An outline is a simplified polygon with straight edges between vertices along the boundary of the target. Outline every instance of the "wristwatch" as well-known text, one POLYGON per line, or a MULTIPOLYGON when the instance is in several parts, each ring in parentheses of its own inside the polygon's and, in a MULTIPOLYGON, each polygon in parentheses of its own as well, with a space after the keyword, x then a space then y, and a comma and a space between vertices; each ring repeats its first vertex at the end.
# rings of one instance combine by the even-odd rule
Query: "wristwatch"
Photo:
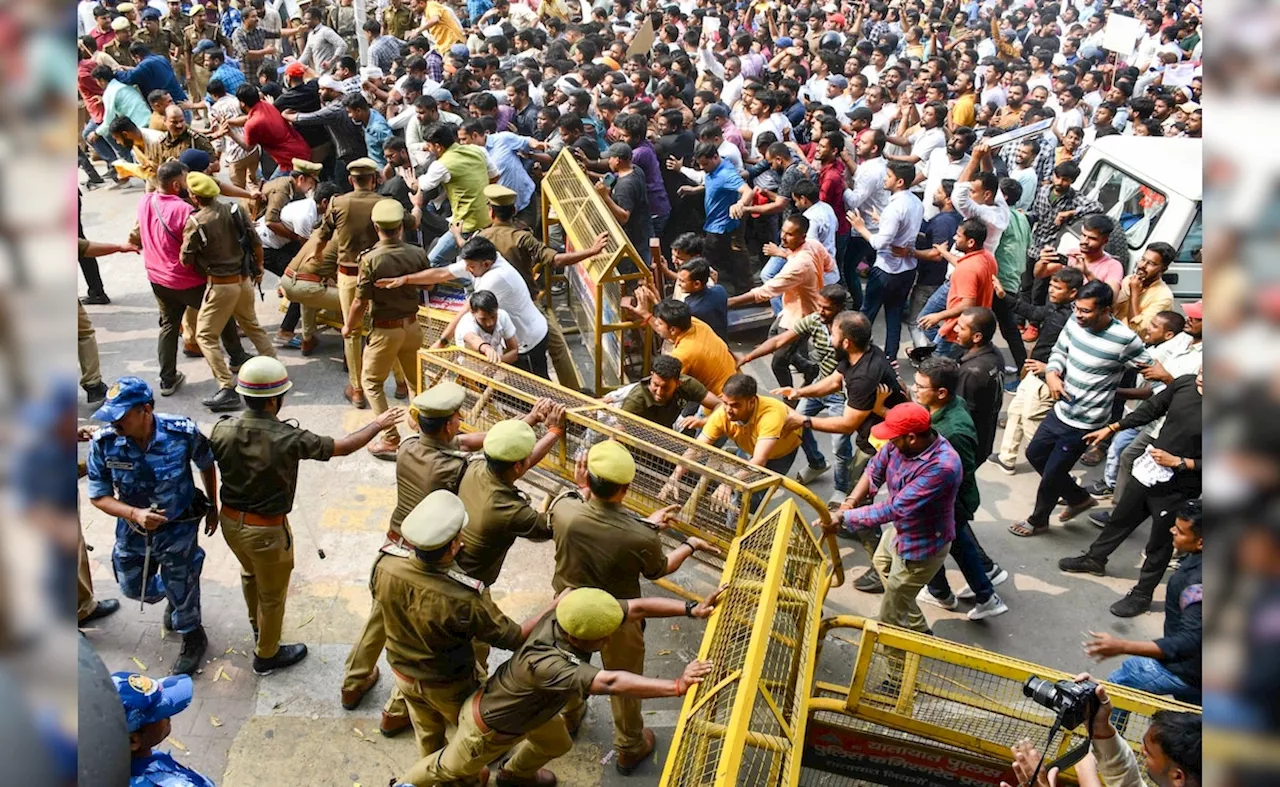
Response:
POLYGON ((1181 471, 1185 471, 1188 469, 1187 462, 1185 458, 1180 458, 1176 468, 1181 471))
POLYGON ((813 418, 810 416, 805 416, 803 422, 804 428, 812 430, 813 425, 813 418))
POLYGON ((694 608, 697 606, 698 602, 691 600, 687 600, 685 603, 685 616, 690 618, 694 617, 693 612, 694 608))

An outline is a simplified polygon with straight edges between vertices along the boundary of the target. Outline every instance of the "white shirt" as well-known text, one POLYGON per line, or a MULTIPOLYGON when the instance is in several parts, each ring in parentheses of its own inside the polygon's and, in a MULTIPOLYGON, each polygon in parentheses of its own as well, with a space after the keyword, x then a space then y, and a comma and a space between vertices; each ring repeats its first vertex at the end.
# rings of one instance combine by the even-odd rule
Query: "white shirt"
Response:
POLYGON ((893 123, 897 120, 898 112, 898 107, 896 103, 885 104, 879 111, 874 113, 870 125, 873 129, 882 131, 888 134, 893 123))
POLYGON ((923 185, 924 216, 926 220, 931 219, 939 213, 939 208, 933 204, 933 195, 945 179, 956 180, 970 158, 967 154, 960 161, 952 162, 949 157, 946 146, 932 150, 926 170, 927 175, 923 185))
POLYGON ((843 93, 833 98, 824 98, 820 101, 836 110, 837 118, 845 118, 850 110, 853 108, 853 99, 847 93, 843 93))
MULTIPOLYGON (((451 178, 449 171, 442 163, 437 160, 431 162, 420 184, 420 190, 429 191, 449 182, 451 178)), ((491 159, 485 156, 487 173, 492 180, 498 178, 501 174, 491 159)))
POLYGON ((1084 127, 1084 113, 1077 107, 1067 110, 1061 111, 1056 120, 1055 127, 1059 133, 1065 134, 1067 130, 1073 127, 1084 127))
POLYGON ((936 150, 945 148, 946 142, 945 130, 940 126, 930 129, 921 128, 908 138, 911 142, 911 155, 919 157, 919 161, 916 165, 917 169, 927 176, 929 172, 929 165, 931 154, 936 150))
POLYGON ((506 310, 499 308, 495 327, 492 333, 486 332, 478 323, 470 311, 463 314, 455 329, 455 344, 460 347, 465 347, 464 339, 470 335, 476 335, 482 343, 487 343, 500 353, 506 349, 506 340, 517 336, 516 329, 514 323, 506 310))
POLYGON ((985 89, 981 95, 981 105, 985 105, 993 103, 1002 108, 1007 105, 1007 95, 1003 86, 997 83, 995 86, 985 89))
MULTIPOLYGON (((305 197, 286 204, 281 210, 281 222, 292 229, 295 233, 305 238, 309 236, 319 220, 318 211, 314 200, 309 197, 305 197)), ((255 228, 264 247, 278 249, 287 245, 291 241, 276 234, 266 226, 265 217, 255 222, 255 228)))
POLYGON ((85 35, 96 28, 96 24, 93 11, 100 4, 95 0, 81 0, 77 6, 77 34, 81 36, 85 35))
POLYGON ((837 218, 833 209, 828 203, 819 200, 802 213, 809 222, 807 237, 821 243, 834 260, 836 257, 835 237, 837 228, 837 218))
MULTIPOLYGON (((513 323, 520 353, 528 353, 546 337, 548 329, 546 318, 534 303, 529 293, 528 285, 518 271, 500 255, 494 265, 478 279, 474 280, 473 289, 478 290, 488 290, 496 296, 502 309, 508 313, 513 323)), ((467 272, 465 262, 460 259, 447 267, 449 271, 455 278, 465 281, 472 281, 473 277, 467 272)))
POLYGON ((970 182, 964 181, 955 183, 952 197, 955 208, 964 218, 975 218, 983 222, 988 232, 984 247, 989 252, 994 253, 1004 232, 1011 220, 1010 209, 1002 193, 997 190, 995 205, 983 205, 972 200, 970 193, 970 182))

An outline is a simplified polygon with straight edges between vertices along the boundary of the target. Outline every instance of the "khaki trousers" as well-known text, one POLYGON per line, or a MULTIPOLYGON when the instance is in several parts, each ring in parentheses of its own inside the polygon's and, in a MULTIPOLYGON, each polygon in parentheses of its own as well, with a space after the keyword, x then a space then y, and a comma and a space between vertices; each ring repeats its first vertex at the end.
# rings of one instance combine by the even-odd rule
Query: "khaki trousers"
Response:
POLYGON ((476 777, 485 766, 511 751, 502 769, 518 778, 530 779, 547 763, 569 752, 573 744, 562 716, 558 714, 541 726, 520 735, 508 735, 494 731, 484 732, 476 725, 471 705, 475 694, 466 699, 458 717, 458 728, 445 747, 421 760, 402 778, 402 782, 422 785, 451 783, 476 777))
POLYGON ((319 282, 297 280, 287 275, 280 280, 282 290, 291 302, 298 303, 301 308, 301 326, 302 338, 309 341, 315 336, 317 324, 317 312, 322 311, 340 312, 341 306, 338 288, 334 286, 327 286, 319 282))
POLYGON ((916 600, 917 594, 932 578, 942 566, 950 550, 944 547, 938 554, 924 560, 905 560, 898 552, 893 542, 896 535, 895 527, 889 526, 884 528, 880 542, 873 559, 873 564, 881 576, 885 589, 879 613, 879 621, 923 633, 929 632, 930 628, 916 600))
POLYGON ((184 310, 181 322, 181 333, 183 337, 184 343, 197 344, 196 338, 198 310, 189 307, 184 310))
MULTIPOLYGON (((645 648, 643 628, 640 621, 625 621, 608 640, 601 652, 601 659, 605 670, 621 670, 643 675, 645 648)), ((619 754, 630 754, 642 752, 645 747, 643 732, 644 727, 640 699, 614 695, 609 697, 614 723, 614 744, 619 754)), ((575 727, 581 723, 586 711, 586 702, 574 700, 566 706, 563 715, 568 726, 575 727)))
POLYGON ((241 583, 251 625, 258 633, 256 656, 270 658, 276 655, 279 647, 289 581, 294 564, 293 538, 288 522, 278 526, 255 526, 243 524, 242 519, 220 514, 221 528, 227 544, 241 565, 241 583))
POLYGON ((1007 421, 999 452, 1001 461, 1011 464, 1016 462, 1024 446, 1024 438, 1034 434, 1038 424, 1045 418, 1054 405, 1054 401, 1050 396, 1048 387, 1040 378, 1033 374, 1029 374, 1023 377, 1007 410, 1007 421))
POLYGON ((224 358, 219 344, 221 331, 233 317, 261 355, 276 357, 276 350, 266 333, 259 324, 255 313, 253 287, 248 277, 244 277, 236 284, 208 284, 197 319, 196 340, 220 388, 233 388, 235 379, 224 358))
POLYGON ((550 310, 539 304, 548 324, 547 351, 556 375, 557 383, 563 387, 576 391, 582 390, 577 369, 569 350, 568 345, 554 310, 550 310))
MULTIPOLYGON (((386 637, 382 610, 380 604, 376 599, 372 599, 370 613, 359 639, 355 644, 347 660, 342 690, 347 691, 355 691, 373 673, 386 642, 386 637)), ((404 716, 408 713, 405 700, 398 686, 394 686, 388 700, 383 709, 385 713, 395 716, 404 716)), ((383 560, 399 560, 406 559, 381 553, 375 561, 374 570, 376 570, 377 562, 383 560)))
MULTIPOLYGON (((356 389, 361 389, 362 351, 362 328, 357 325, 357 331, 352 337, 343 339, 344 351, 349 377, 349 385, 356 389)), ((342 318, 344 322, 349 313, 356 294, 357 277, 344 274, 340 270, 337 276, 337 287, 342 318)))
POLYGON ((80 374, 80 386, 85 389, 102 384, 99 350, 96 340, 96 332, 83 306, 77 300, 78 316, 77 346, 80 374))
MULTIPOLYGON (((459 715, 465 702, 473 693, 477 687, 473 680, 461 680, 445 686, 427 685, 422 681, 407 680, 399 675, 394 675, 396 687, 406 703, 409 717, 412 723, 419 749, 420 757, 424 759, 445 746, 447 738, 452 738, 456 733, 459 715)), ((414 784, 428 784, 409 780, 414 784)))
MULTIPOLYGON (((231 183, 241 188, 245 188, 248 182, 261 183, 258 173, 258 168, 260 160, 260 151, 255 149, 252 153, 237 161, 231 162, 229 166, 231 183)), ((235 144, 230 142, 227 144, 235 144)))
POLYGON ((95 611, 97 603, 94 597, 88 554, 82 530, 80 529, 78 543, 78 568, 77 575, 78 583, 77 606, 77 620, 83 620, 95 611))
MULTIPOLYGON (((361 381, 364 393, 375 416, 389 409, 385 391, 385 381, 398 361, 403 370, 415 369, 417 355, 422 343, 421 328, 415 318, 406 319, 403 327, 393 328, 375 328, 370 335, 367 349, 364 354, 361 381)), ((398 425, 391 425, 384 433, 384 439, 390 442, 399 442, 398 425)), ((409 385, 411 399, 416 393, 416 376, 409 385)))

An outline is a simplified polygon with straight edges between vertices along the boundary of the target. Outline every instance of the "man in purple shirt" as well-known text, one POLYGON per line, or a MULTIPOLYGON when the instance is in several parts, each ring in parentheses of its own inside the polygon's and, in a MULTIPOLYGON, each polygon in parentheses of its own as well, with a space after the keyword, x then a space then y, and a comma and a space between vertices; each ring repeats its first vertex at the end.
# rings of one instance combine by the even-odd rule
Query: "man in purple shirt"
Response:
POLYGON ((647 189, 650 213, 652 217, 652 237, 662 238, 671 212, 671 207, 662 176, 662 169, 653 146, 647 139, 647 122, 643 115, 637 114, 620 115, 615 122, 615 126, 625 135, 627 143, 632 147, 632 165, 642 173, 647 189))
POLYGON ((879 621, 925 633, 932 633, 916 601, 917 594, 943 564, 955 534, 955 502, 964 473, 959 456, 947 440, 933 430, 929 410, 911 401, 895 406, 886 413, 884 421, 871 428, 872 440, 885 442, 872 458, 845 505, 826 529, 834 533, 841 522, 853 529, 893 523, 885 528, 873 560, 874 567, 881 576, 885 589, 879 613, 879 621), (888 500, 872 504, 877 491, 888 482, 888 500))

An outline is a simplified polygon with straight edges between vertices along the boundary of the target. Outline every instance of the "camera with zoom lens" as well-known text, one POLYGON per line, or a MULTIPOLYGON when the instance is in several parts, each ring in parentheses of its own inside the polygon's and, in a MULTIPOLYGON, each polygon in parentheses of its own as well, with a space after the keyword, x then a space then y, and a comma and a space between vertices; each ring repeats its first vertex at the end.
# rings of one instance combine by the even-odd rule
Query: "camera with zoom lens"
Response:
POLYGON ((1038 704, 1056 713, 1059 724, 1065 730, 1075 729, 1090 720, 1098 708, 1097 684, 1089 680, 1078 682, 1067 680, 1061 680, 1054 682, 1033 676, 1027 679, 1023 686, 1024 695, 1032 699, 1038 704))

